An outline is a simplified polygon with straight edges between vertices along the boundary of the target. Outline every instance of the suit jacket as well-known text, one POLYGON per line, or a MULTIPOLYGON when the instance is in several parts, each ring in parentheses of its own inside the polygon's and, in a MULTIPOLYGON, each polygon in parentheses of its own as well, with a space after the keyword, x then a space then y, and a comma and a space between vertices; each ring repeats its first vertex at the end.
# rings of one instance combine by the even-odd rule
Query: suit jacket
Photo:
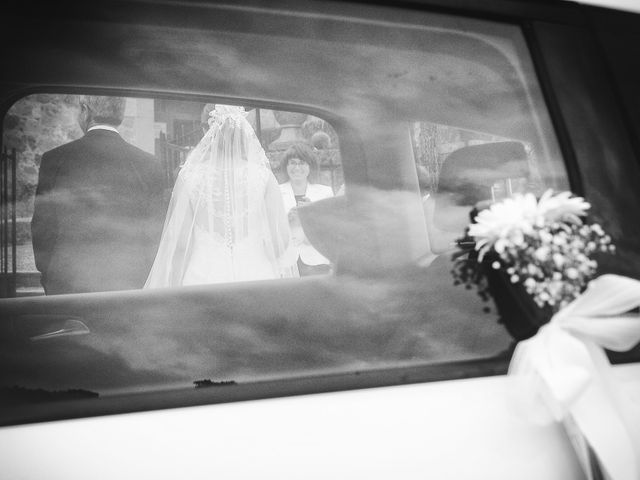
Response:
POLYGON ((42 273, 41 281, 47 294, 56 294, 142 288, 156 253, 165 212, 162 197, 164 185, 161 164, 151 155, 127 143, 115 132, 98 129, 89 132, 82 138, 47 152, 42 156, 32 224, 32 238, 36 267, 42 273))
MULTIPOLYGON (((304 234, 300 224, 291 225, 293 240, 297 247, 300 259, 307 265, 314 265, 329 264, 329 260, 317 251, 310 243, 304 234)), ((320 184, 314 184, 308 183, 305 195, 311 202, 313 202, 334 196, 333 191, 331 187, 320 184)), ((285 211, 288 213, 296 204, 295 196, 290 181, 280 185, 285 211)))

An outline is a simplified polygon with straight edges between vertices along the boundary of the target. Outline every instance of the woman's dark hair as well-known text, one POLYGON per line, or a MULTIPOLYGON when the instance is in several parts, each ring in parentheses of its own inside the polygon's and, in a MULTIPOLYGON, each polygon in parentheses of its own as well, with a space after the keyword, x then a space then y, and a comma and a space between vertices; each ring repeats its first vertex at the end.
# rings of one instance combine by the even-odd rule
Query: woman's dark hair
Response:
POLYGON ((299 142, 290 146, 283 154, 281 165, 283 171, 288 179, 287 167, 290 160, 294 158, 300 159, 309 165, 309 170, 308 183, 318 183, 319 171, 318 160, 316 154, 313 149, 308 143, 303 142, 299 142))

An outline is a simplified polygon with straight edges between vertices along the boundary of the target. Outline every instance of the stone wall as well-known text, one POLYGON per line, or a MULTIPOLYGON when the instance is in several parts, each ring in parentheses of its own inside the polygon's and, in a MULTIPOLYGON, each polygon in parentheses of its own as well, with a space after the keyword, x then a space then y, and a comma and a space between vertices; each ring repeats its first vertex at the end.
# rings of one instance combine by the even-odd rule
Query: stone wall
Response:
POLYGON ((30 218, 33 211, 33 201, 38 178, 40 160, 43 153, 58 146, 69 142, 82 136, 82 132, 76 122, 78 110, 77 96, 73 95, 47 94, 37 94, 22 98, 11 107, 4 119, 3 132, 3 146, 10 149, 15 148, 18 156, 17 167, 17 216, 30 218))
MULTIPOLYGON (((33 201, 37 184, 40 161, 42 154, 51 149, 81 137, 83 133, 77 122, 79 95, 53 94, 37 94, 22 98, 11 107, 4 119, 3 132, 3 146, 16 149, 18 159, 17 164, 17 217, 30 218, 33 211, 33 201)), ((129 142, 153 154, 154 150, 154 104, 152 99, 136 99, 128 98, 125 111, 125 118, 120 128, 122 137, 129 142)))

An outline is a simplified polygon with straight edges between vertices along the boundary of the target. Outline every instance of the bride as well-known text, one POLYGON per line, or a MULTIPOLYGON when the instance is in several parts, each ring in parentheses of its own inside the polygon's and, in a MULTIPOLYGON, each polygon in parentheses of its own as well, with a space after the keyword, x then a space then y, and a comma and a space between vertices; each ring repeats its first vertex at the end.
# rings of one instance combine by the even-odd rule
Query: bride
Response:
POLYGON ((209 129, 201 141, 190 153, 176 180, 157 254, 144 288, 151 288, 277 278, 298 276, 295 264, 296 254, 290 238, 290 233, 280 191, 265 154, 253 129, 246 119, 243 107, 217 105, 210 114, 209 129))

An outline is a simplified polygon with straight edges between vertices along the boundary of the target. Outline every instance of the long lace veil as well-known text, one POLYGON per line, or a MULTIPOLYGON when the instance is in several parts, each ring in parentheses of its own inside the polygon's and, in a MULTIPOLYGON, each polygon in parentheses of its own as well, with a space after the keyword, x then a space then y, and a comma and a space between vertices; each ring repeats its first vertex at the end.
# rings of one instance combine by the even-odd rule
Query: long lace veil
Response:
MULTIPOLYGON (((271 171, 267 157, 253 129, 245 117, 244 107, 217 105, 210 114, 209 129, 199 143, 189 154, 178 176, 173 190, 157 255, 144 288, 180 286, 191 256, 195 230, 199 229, 210 235, 223 249, 219 250, 228 255, 234 255, 234 248, 248 238, 260 238, 265 257, 272 263, 273 278, 297 276, 294 251, 280 195, 272 193, 278 191, 276 180, 271 171)), ((224 280, 251 279, 248 275, 230 271, 224 275, 224 280)))

